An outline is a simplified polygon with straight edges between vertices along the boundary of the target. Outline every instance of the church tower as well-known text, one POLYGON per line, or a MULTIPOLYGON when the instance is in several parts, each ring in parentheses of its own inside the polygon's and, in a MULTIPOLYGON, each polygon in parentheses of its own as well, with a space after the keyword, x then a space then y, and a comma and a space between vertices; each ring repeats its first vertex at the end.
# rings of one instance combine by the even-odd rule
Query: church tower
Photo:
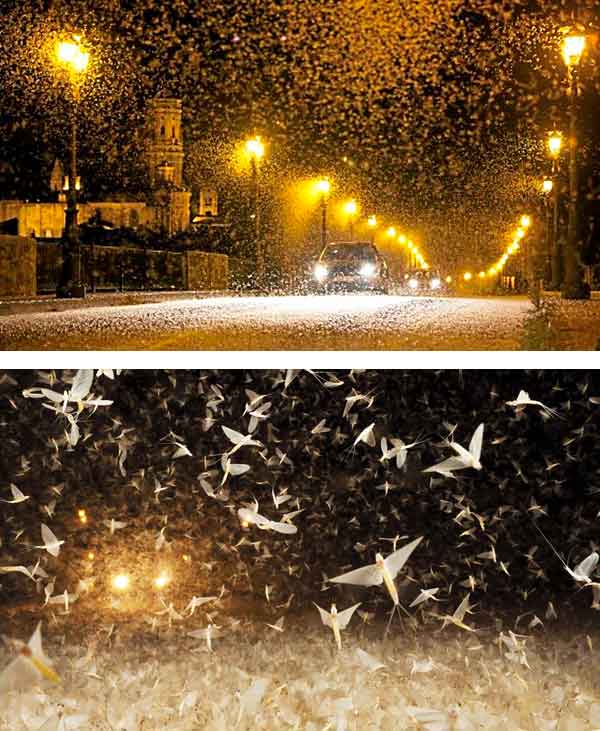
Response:
POLYGON ((156 98, 150 101, 149 116, 150 137, 147 150, 147 155, 150 177, 153 186, 157 187, 167 181, 180 190, 183 186, 183 168, 184 152, 181 127, 182 111, 182 103, 180 99, 170 98, 156 98))
POLYGON ((183 175, 184 150, 181 125, 182 119, 182 103, 180 99, 172 98, 155 98, 150 101, 148 118, 149 134, 147 149, 147 159, 150 180, 154 194, 156 225, 169 236, 189 228, 190 222, 190 206, 191 194, 184 185, 183 175))

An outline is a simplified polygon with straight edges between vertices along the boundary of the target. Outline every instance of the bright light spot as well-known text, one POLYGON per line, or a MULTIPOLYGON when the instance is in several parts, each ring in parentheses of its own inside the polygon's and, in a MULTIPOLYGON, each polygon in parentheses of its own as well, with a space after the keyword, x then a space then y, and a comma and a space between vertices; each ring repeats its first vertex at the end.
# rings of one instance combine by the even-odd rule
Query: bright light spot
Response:
POLYGON ((246 521, 241 521, 241 527, 243 528, 247 528, 249 527, 249 523, 246 521))
POLYGON ((370 215, 367 221, 369 227, 374 228, 377 226, 377 217, 374 215, 370 215))
POLYGON ((411 278, 408 283, 409 287, 414 290, 418 288, 419 284, 417 279, 415 278, 411 278))
POLYGON ((89 552, 87 555, 88 560, 92 561, 95 557, 95 556, 93 552, 89 552))
POLYGON ((375 264, 371 262, 366 262, 361 265, 360 272, 361 276, 366 278, 370 278, 374 276, 376 269, 375 264))
POLYGON ((404 234, 400 234, 398 238, 398 240, 401 245, 405 245, 407 242, 407 238, 404 234))
POLYGON ((558 132, 553 132, 548 136, 548 140, 547 142, 549 151, 551 156, 555 158, 559 156, 562 146, 562 133, 558 132))
POLYGON ((441 285, 441 280, 438 278, 433 278, 430 283, 431 289, 438 289, 441 285))
POLYGON ((542 190, 544 193, 548 193, 552 192, 553 188, 553 183, 552 179, 548 178, 547 178, 543 180, 542 185, 542 190))
POLYGON ((327 278, 328 274, 328 270, 326 266, 320 263, 316 263, 314 270, 314 275, 316 279, 320 282, 327 278))
POLYGON ((473 275, 472 274, 471 272, 465 272, 463 276, 463 278, 465 281, 469 281, 471 280, 473 275))
POLYGON ((565 64, 569 67, 578 65, 585 49, 586 39, 584 35, 570 34, 564 38, 562 46, 562 53, 565 64))
POLYGON ((82 48, 78 43, 71 41, 62 41, 57 44, 56 49, 56 57, 59 63, 69 66, 76 72, 81 73, 86 70, 89 62, 89 53, 82 48))
POLYGON ((188 554, 183 554, 182 556, 182 560, 185 562, 190 562, 191 558, 188 554))
POLYGON ((344 212, 349 216, 353 216, 357 214, 358 208, 356 201, 353 199, 348 201, 347 201, 344 207, 344 212))
POLYGON ((161 574, 154 580, 154 584, 156 588, 161 589, 165 587, 170 581, 170 577, 169 576, 165 574, 161 574))
POLYGON ((386 231, 387 236, 391 237, 395 237, 396 235, 396 231, 395 227, 391 226, 386 231))
POLYGON ((329 179, 321 179, 316 182, 315 186, 318 192, 325 196, 329 194, 331 186, 329 179))
POLYGON ((447 283, 451 283, 452 281, 452 277, 449 275, 448 275, 445 280, 447 283))
POLYGON ((87 522, 87 517, 85 509, 80 509, 77 511, 78 517, 79 519, 82 524, 86 524, 87 522))
POLYGON ((518 228, 515 234, 515 235, 518 240, 522 239, 525 235, 525 231, 522 227, 518 228))
POLYGON ((112 583, 114 589, 120 590, 124 590, 128 588, 130 583, 129 575, 123 574, 118 574, 113 578, 112 583))
POLYGON ((531 217, 525 214, 521 217, 520 222, 521 226, 525 229, 531 226, 531 217))
POLYGON ((245 150, 248 155, 256 160, 260 160, 264 155, 265 150, 264 145, 261 140, 259 136, 255 137, 247 140, 245 144, 245 150))
POLYGON ((484 271, 480 271, 478 275, 480 278, 484 278, 486 275, 484 271))

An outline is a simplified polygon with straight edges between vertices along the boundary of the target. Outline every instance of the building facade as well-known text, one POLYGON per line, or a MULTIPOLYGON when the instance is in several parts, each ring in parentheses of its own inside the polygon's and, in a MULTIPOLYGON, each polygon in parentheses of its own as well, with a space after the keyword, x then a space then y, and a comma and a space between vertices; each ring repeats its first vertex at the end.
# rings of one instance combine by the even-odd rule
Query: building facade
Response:
MULTIPOLYGON (((148 107, 146 159, 151 183, 150 202, 113 200, 82 202, 78 203, 78 222, 82 224, 99 215, 101 219, 115 227, 139 228, 144 227, 163 232, 169 236, 188 229, 190 222, 190 206, 191 194, 185 187, 183 179, 183 165, 185 153, 182 136, 182 100, 167 98, 152 99, 148 107)), ((65 181, 61 164, 58 160, 54 166, 49 184, 57 199, 53 202, 31 202, 15 200, 0 200, 0 227, 10 233, 42 239, 59 239, 62 235, 65 223, 65 181)))

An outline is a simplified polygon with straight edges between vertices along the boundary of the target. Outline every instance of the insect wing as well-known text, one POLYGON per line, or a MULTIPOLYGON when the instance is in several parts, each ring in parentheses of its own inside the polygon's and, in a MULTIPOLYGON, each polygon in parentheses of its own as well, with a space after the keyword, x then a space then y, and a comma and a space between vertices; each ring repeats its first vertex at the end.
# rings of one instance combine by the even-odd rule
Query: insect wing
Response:
POLYGON ((58 540, 54 534, 47 525, 42 523, 41 526, 41 531, 42 539, 45 545, 46 550, 53 556, 58 556, 60 551, 60 544, 58 540))
POLYGON ((474 433, 471 439, 469 446, 469 452, 476 461, 479 461, 481 454, 482 448, 482 444, 484 428, 484 423, 481 423, 477 428, 474 433))
POLYGON ((404 566, 411 554, 423 539, 422 536, 409 543, 388 556, 385 560, 385 565, 393 579, 404 566))
POLYGON ((318 605, 314 601, 313 603, 318 610, 320 614, 322 622, 324 625, 331 628, 332 626, 332 619, 330 613, 323 609, 318 605))
POLYGON ((381 585, 383 582, 383 576, 376 565, 372 564, 346 573, 328 580, 331 582, 338 583, 351 584, 365 586, 381 585))
POLYGON ((72 386, 69 398, 73 401, 81 401, 84 397, 88 395, 92 385, 94 376, 94 371, 90 369, 79 369, 76 374, 72 386))
POLYGON ((361 604, 362 603, 358 603, 350 607, 339 613, 338 614, 338 625, 341 630, 345 629, 349 623, 354 613, 361 604))
POLYGON ((580 577, 586 577, 588 581, 591 575, 594 571, 598 563, 599 559, 599 553, 593 552, 574 568, 573 573, 580 577))

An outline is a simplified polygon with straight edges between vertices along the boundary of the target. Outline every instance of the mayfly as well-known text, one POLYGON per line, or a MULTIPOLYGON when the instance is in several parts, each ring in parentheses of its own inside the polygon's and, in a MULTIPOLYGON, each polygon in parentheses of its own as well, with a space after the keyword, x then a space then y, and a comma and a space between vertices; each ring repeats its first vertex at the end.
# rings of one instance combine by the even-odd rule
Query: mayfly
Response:
POLYGON ((386 630, 386 636, 395 612, 400 606, 408 615, 408 613, 400 603, 394 580, 412 553, 422 540, 422 536, 384 558, 380 553, 376 554, 375 563, 349 572, 328 580, 332 582, 364 586, 385 585, 394 604, 386 630))
POLYGON ((599 553, 593 552, 582 561, 573 569, 569 567, 549 540, 534 521, 536 528, 561 562, 565 569, 576 582, 584 585, 594 584, 590 578, 597 566, 599 559, 599 553))
POLYGON ((328 612, 313 602, 318 610, 323 624, 332 629, 337 646, 340 652, 342 648, 341 635, 341 631, 347 627, 354 613, 361 603, 358 603, 339 613, 337 611, 336 605, 332 603, 331 612, 328 612))

